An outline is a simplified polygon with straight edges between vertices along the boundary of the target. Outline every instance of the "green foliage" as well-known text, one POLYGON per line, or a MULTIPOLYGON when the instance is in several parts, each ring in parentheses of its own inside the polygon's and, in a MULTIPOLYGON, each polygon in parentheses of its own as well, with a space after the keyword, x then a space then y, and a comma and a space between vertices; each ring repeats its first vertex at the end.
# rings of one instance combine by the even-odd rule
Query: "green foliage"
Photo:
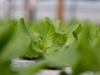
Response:
POLYGON ((59 20, 54 22, 54 26, 58 29, 61 29, 61 21, 59 20))
POLYGON ((1 50, 8 40, 10 39, 14 32, 14 27, 12 23, 11 25, 9 25, 5 27, 0 30, 0 52, 1 50))
POLYGON ((44 50, 49 47, 52 47, 54 45, 55 35, 55 30, 53 25, 51 21, 50 22, 48 18, 46 18, 43 23, 43 50, 44 50))
MULTIPOLYGON (((1 20, 0 23, 0 75, 34 75, 40 70, 49 67, 55 67, 55 66, 62 70, 66 67, 71 67, 73 71, 72 75, 79 75, 87 71, 100 72, 100 30, 99 26, 92 23, 88 21, 85 21, 80 24, 78 21, 74 20, 72 22, 65 24, 67 25, 62 25, 61 21, 57 20, 59 21, 52 22, 47 16, 43 21, 34 22, 28 21, 25 23, 23 18, 19 18, 21 19, 18 21, 13 21, 9 19, 1 20), (34 64, 29 65, 31 66, 25 67, 19 67, 21 68, 13 67, 11 66, 12 60, 12 59, 19 58, 24 57, 22 56, 27 56, 31 58, 34 57, 43 57, 44 59, 38 61, 34 64)), ((61 72, 61 75, 68 75, 64 72, 61 72)))

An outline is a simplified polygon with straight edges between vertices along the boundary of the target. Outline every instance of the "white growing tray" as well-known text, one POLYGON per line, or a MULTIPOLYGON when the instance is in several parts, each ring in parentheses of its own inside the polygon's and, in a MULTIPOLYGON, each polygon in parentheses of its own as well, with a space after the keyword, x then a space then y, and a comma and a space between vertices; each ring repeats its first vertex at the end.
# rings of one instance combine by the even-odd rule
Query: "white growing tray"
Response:
MULTIPOLYGON (((12 64, 11 65, 15 67, 22 67, 20 66, 26 67, 33 63, 35 63, 35 61, 25 60, 18 59, 14 59, 13 61, 12 59, 12 64)), ((45 69, 40 71, 36 74, 39 75, 60 75, 60 72, 62 71, 58 70, 49 70, 45 69)), ((100 74, 96 74, 93 72, 89 71, 80 75, 100 75, 100 74)), ((72 71, 73 70, 69 67, 68 67, 64 69, 65 72, 70 74, 71 75, 72 71)))

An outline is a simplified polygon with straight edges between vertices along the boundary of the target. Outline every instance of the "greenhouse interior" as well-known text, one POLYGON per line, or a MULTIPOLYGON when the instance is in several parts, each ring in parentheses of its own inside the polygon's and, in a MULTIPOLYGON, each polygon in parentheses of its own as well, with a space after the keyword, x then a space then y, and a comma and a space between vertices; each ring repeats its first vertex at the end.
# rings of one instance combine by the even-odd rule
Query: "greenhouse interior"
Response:
POLYGON ((0 75, 100 75, 100 45, 100 0, 0 0, 0 75))

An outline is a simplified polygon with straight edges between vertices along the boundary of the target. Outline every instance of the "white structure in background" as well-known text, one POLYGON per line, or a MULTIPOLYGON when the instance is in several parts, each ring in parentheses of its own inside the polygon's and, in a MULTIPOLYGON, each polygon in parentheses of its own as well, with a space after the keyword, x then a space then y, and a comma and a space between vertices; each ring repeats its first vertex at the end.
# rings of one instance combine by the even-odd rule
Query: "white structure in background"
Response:
MULTIPOLYGON (((64 15, 64 19, 65 21, 69 21, 70 20, 74 17, 80 20, 81 21, 87 19, 91 20, 91 21, 100 23, 100 0, 64 0, 64 10, 65 8, 64 15)), ((37 20, 39 20, 43 19, 47 16, 51 18, 52 20, 56 20, 57 18, 57 6, 56 8, 57 4, 57 0, 38 0, 36 7, 35 5, 36 9, 36 14, 35 16, 37 20)), ((14 18, 19 19, 20 17, 24 17, 24 8, 25 0, 12 0, 11 2, 13 9, 11 11, 11 18, 14 18)), ((0 17, 4 17, 5 15, 4 7, 5 3, 5 1, 8 1, 6 0, 0 0, 0 17)))
MULTIPOLYGON (((100 0, 95 1, 97 0, 92 1, 94 0, 64 0, 64 10, 65 8, 64 15, 64 19, 65 21, 69 21, 75 17, 76 18, 81 21, 87 19, 91 20, 91 21, 100 23, 99 19, 100 21, 100 0)), ((55 20, 57 15, 56 13, 57 7, 56 8, 57 4, 57 0, 49 0, 47 1, 43 0, 39 0, 37 7, 37 16, 36 14, 37 18, 37 19, 41 19, 45 17, 46 16, 50 17, 51 19, 55 20)))
MULTIPOLYGON (((10 2, 11 6, 11 8, 10 15, 12 19, 16 19, 14 18, 18 19, 19 19, 19 18, 24 16, 24 6, 25 0, 11 0, 11 4, 10 2)), ((9 5, 8 0, 0 0, 0 18, 2 18, 7 17, 4 15, 7 15, 8 11, 7 11, 9 8, 8 3, 9 5)))

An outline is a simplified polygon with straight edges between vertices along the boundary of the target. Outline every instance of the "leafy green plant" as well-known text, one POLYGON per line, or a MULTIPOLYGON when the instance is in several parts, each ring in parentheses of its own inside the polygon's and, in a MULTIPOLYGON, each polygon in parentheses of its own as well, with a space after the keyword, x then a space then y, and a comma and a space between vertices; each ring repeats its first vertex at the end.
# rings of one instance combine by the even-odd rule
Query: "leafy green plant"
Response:
MULTIPOLYGON (((100 29, 98 25, 95 25, 88 21, 85 21, 80 24, 79 22, 75 20, 70 23, 67 23, 67 25, 62 25, 61 21, 57 20, 59 21, 52 22, 47 16, 43 21, 34 22, 28 21, 25 23, 23 18, 19 18, 21 19, 18 21, 12 21, 8 19, 4 20, 5 21, 0 21, 0 75, 35 75, 39 70, 44 69, 48 67, 52 67, 50 68, 56 67, 62 70, 66 67, 71 67, 73 71, 72 75, 78 75, 87 71, 100 72, 100 33, 100 29), (43 57, 44 59, 39 60, 34 64, 29 65, 31 66, 25 67, 19 67, 19 68, 11 66, 12 61, 11 60, 15 58, 23 58, 21 57, 26 56, 31 58, 34 57, 43 57)), ((69 75, 62 71, 61 74, 62 75, 69 75)))

